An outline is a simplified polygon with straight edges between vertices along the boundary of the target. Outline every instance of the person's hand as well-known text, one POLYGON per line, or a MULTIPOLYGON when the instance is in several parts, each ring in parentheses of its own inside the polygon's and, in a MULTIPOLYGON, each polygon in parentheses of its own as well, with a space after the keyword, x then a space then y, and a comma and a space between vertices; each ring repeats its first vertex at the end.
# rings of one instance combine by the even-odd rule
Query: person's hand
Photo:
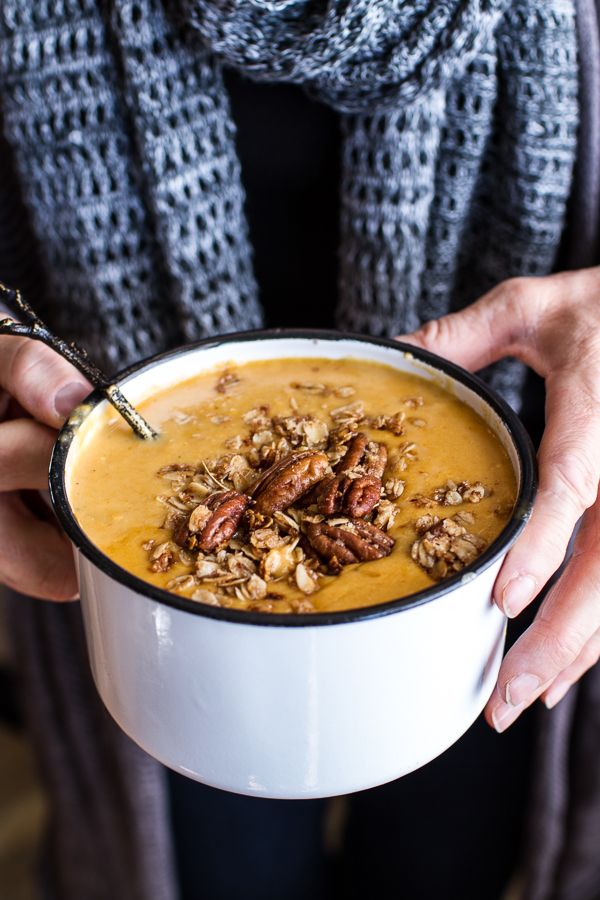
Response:
POLYGON ((24 490, 46 490, 48 483, 48 465, 56 430, 71 411, 91 390, 90 386, 74 368, 46 346, 26 338, 0 335, 0 582, 25 594, 51 600, 67 600, 76 596, 77 587, 72 550, 66 537, 57 526, 34 515, 19 493, 24 490))
POLYGON ((534 599, 560 565, 577 522, 584 515, 574 545, 574 552, 562 576, 547 594, 532 625, 513 646, 504 659, 496 688, 486 708, 486 719, 499 731, 505 730, 538 696, 551 708, 585 672, 600 659, 600 501, 598 495, 600 472, 600 267, 541 278, 523 278, 507 280, 466 310, 427 323, 417 332, 400 338, 450 359, 470 370, 477 370, 505 356, 518 357, 546 379, 546 427, 538 453, 540 485, 533 512, 520 538, 508 553, 494 586, 494 600, 509 617, 515 617, 534 599))

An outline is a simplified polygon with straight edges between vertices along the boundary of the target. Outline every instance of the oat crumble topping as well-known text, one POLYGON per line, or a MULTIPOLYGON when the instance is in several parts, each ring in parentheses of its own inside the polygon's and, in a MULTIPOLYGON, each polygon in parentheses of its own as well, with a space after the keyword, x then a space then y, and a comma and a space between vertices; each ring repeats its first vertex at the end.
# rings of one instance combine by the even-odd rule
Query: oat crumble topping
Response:
MULTIPOLYGON (((249 610, 296 613, 315 611, 311 597, 318 591, 323 578, 335 576, 347 565, 379 559, 391 553, 396 540, 389 534, 403 508, 409 467, 420 459, 417 442, 406 438, 406 429, 427 427, 426 418, 407 415, 406 411, 423 408, 423 397, 405 398, 393 416, 367 412, 354 385, 334 387, 325 383, 290 383, 290 415, 273 415, 267 404, 255 406, 242 415, 245 430, 224 440, 222 455, 193 464, 176 463, 162 467, 157 474, 165 481, 165 490, 155 499, 165 507, 164 528, 170 537, 161 543, 151 540, 143 544, 152 572, 169 572, 173 567, 186 568, 166 583, 168 590, 190 593, 192 600, 226 608, 242 601, 249 610), (333 397, 346 401, 317 417, 302 412, 302 395, 333 397), (301 592, 300 597, 283 596, 276 588, 285 583, 301 592), (363 428, 389 435, 386 443, 369 439, 363 428)), ((466 510, 446 519, 426 513, 413 522, 418 535, 410 551, 412 560, 436 580, 469 565, 485 547, 485 541, 471 530, 476 518, 466 510)), ((454 506, 479 503, 490 492, 479 482, 448 480, 428 497, 414 494, 408 501, 417 507, 454 506)), ((219 395, 233 391, 242 378, 228 368, 220 374, 214 388, 219 395)), ((221 425, 231 420, 229 415, 213 415, 208 421, 221 425)))

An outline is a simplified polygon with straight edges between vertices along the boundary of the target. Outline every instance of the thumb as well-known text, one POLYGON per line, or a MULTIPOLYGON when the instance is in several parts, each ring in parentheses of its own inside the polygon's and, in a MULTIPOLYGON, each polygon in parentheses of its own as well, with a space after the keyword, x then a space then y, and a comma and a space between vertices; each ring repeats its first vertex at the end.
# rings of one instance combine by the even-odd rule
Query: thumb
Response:
POLYGON ((527 279, 513 279, 503 283, 466 309, 427 322, 419 329, 409 334, 398 335, 397 339, 437 354, 471 371, 481 369, 511 352, 521 336, 523 328, 523 294, 531 289, 527 286, 527 279))
POLYGON ((49 347, 28 338, 9 336, 0 336, 0 390, 6 391, 19 405, 36 419, 53 428, 59 427, 71 410, 89 394, 91 386, 75 368, 49 347))

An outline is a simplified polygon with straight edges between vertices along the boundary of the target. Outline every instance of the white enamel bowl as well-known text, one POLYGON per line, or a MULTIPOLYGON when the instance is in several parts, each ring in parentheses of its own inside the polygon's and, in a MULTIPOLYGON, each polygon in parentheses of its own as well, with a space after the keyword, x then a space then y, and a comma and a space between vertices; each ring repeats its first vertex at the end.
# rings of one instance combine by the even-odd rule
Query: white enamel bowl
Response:
POLYGON ((441 359, 392 341, 325 332, 277 331, 234 335, 173 351, 128 370, 118 381, 133 403, 221 363, 289 357, 357 358, 376 361, 442 384, 483 416, 508 451, 520 488, 512 521, 479 559, 460 574, 408 598, 346 612, 295 616, 248 613, 205 606, 159 590, 120 568, 96 548, 81 529, 68 502, 72 462, 95 428, 105 401, 95 392, 68 422, 58 438, 51 465, 50 486, 55 513, 74 544, 91 669, 99 692, 112 717, 133 740, 165 765, 209 785, 244 794, 276 798, 322 797, 351 792, 388 782, 424 765, 454 743, 475 720, 492 692, 503 652, 505 619, 491 600, 492 587, 503 558, 530 514, 535 488, 535 455, 517 416, 477 379, 441 359))

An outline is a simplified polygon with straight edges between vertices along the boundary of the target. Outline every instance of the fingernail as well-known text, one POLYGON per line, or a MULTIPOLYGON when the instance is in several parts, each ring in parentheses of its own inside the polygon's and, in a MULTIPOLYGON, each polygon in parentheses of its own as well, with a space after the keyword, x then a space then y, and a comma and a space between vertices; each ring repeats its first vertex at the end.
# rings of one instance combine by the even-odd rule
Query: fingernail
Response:
POLYGON ((513 707, 518 706, 528 701, 539 687, 541 683, 540 679, 536 676, 531 674, 520 674, 509 681, 506 685, 505 691, 506 703, 513 707))
POLYGON ((501 733, 507 729, 518 717, 524 709, 522 705, 518 707, 512 706, 506 703, 498 705, 492 712, 492 719, 496 732, 501 733))
POLYGON ((70 414, 74 407, 78 405, 90 392, 90 387, 82 382, 71 382, 61 388, 55 396, 54 403, 55 408, 58 415, 63 418, 70 414))
POLYGON ((512 578, 505 586, 502 593, 502 603, 505 614, 510 618, 513 618, 521 612, 535 596, 537 587, 535 579, 529 575, 520 575, 512 578))
POLYGON ((562 683, 564 684, 555 685, 548 690, 543 701, 547 709, 551 709, 559 703, 563 699, 573 685, 562 683))

